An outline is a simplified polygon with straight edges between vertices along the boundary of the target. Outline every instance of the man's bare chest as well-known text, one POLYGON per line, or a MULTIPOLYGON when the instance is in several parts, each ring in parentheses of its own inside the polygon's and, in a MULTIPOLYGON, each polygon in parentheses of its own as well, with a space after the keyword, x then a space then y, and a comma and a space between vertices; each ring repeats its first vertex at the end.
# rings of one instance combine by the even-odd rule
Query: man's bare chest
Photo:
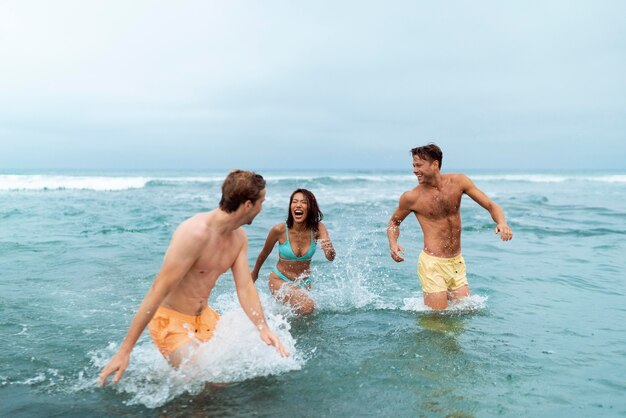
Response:
POLYGON ((434 219, 451 217, 459 214, 462 195, 462 191, 453 190, 449 191, 436 191, 425 193, 421 193, 413 208, 414 212, 418 215, 434 219))

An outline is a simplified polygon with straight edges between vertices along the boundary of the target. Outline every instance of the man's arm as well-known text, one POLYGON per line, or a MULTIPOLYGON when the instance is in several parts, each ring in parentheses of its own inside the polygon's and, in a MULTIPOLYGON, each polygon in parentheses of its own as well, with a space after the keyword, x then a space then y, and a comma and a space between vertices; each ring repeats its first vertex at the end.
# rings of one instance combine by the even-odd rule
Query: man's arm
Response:
POLYGON ((253 270, 251 275, 254 283, 258 278, 259 273, 262 266, 273 249, 279 237, 279 229, 278 225, 271 228, 266 239, 264 246, 258 256, 253 270))
POLYGON ((201 247, 193 234, 186 232, 184 227, 180 227, 174 234, 169 247, 165 255, 163 264, 153 283, 136 312, 126 336, 122 342, 118 351, 103 369, 99 378, 99 384, 103 386, 108 376, 115 372, 114 383, 118 382, 128 365, 131 351, 147 325, 164 299, 178 284, 187 273, 197 259, 201 247))
POLYGON ((244 243, 231 269, 233 273, 236 288, 239 301, 244 311, 248 317, 259 330, 260 337, 266 344, 274 346, 279 353, 284 357, 288 356, 289 354, 280 341, 270 330, 266 322, 264 313, 253 281, 251 276, 247 259, 247 251, 248 247, 246 234, 241 231, 244 236, 244 243))
POLYGON ((466 175, 461 175, 462 181, 463 192, 471 198, 477 203, 489 212, 492 218, 496 223, 495 234, 499 233, 502 240, 505 241, 512 239, 513 235, 512 231, 506 221, 504 213, 499 205, 492 201, 486 194, 476 187, 472 181, 466 175))
POLYGON ((404 249, 398 244, 398 240, 400 233, 400 225, 404 219, 408 216, 411 211, 410 206, 411 206, 411 202, 406 192, 401 195, 398 206, 392 215, 388 223, 387 232, 391 258, 397 262, 401 262, 405 260, 399 253, 404 253, 404 249))

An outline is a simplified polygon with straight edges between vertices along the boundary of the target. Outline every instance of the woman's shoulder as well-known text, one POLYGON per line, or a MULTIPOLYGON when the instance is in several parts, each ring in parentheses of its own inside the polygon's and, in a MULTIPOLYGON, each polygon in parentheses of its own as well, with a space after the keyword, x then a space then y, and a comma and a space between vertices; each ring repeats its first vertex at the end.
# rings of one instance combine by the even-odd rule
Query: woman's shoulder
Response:
POLYGON ((321 237, 322 233, 327 233, 327 230, 325 226, 322 222, 319 222, 318 227, 314 234, 315 239, 319 239, 321 237))
POLYGON ((280 241, 285 234, 285 224, 277 224, 273 226, 272 226, 269 231, 267 236, 267 240, 274 241, 272 242, 280 241))

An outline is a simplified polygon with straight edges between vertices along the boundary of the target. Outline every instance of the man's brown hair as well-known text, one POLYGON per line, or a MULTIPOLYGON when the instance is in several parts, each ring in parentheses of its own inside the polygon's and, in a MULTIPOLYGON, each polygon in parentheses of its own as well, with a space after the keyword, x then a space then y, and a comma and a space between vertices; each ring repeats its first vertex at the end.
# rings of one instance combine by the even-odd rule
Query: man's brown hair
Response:
POLYGON ((220 209, 228 213, 231 213, 237 210, 239 206, 249 200, 254 204, 258 199, 263 189, 265 189, 266 183, 262 176, 253 172, 242 170, 233 170, 227 176, 222 185, 222 196, 219 205, 220 209))
POLYGON ((431 162, 438 161, 440 170, 442 165, 442 158, 443 156, 442 151, 435 143, 430 143, 426 145, 414 148, 410 151, 413 157, 417 155, 420 159, 424 159, 431 162))

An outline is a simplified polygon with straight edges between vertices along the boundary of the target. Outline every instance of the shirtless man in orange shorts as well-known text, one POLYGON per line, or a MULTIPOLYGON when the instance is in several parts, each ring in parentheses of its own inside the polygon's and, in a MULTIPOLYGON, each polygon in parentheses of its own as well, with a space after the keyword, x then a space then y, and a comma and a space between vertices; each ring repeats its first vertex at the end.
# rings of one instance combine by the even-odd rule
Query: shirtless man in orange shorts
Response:
POLYGON ((461 254, 461 226, 460 205, 463 194, 467 195, 489 212, 496 225, 495 231, 504 242, 512 239, 512 232, 507 223, 502 209, 472 183, 468 177, 462 174, 441 174, 442 151, 435 143, 411 149, 413 159, 413 171, 418 180, 418 185, 413 189, 402 194, 398 206, 389 220, 387 231, 391 256, 397 262, 405 261, 401 255, 404 251, 398 243, 401 222, 412 212, 416 215, 424 236, 424 246, 418 260, 418 274, 424 293, 424 303, 433 309, 439 310, 447 308, 449 301, 469 296, 470 292, 466 277, 465 262, 461 254))
POLYGON ((251 276, 247 259, 248 241, 242 226, 250 223, 260 213, 265 196, 265 181, 260 175, 247 171, 235 170, 228 175, 222 186, 222 195, 219 208, 209 212, 196 214, 179 225, 165 254, 163 264, 152 286, 139 307, 119 350, 101 372, 99 382, 102 386, 109 375, 115 372, 114 382, 118 382, 128 365, 132 349, 148 323, 153 341, 172 366, 178 367, 184 359, 188 358, 201 342, 208 341, 213 335, 219 316, 208 304, 208 300, 219 276, 228 270, 232 270, 239 300, 244 311, 257 328, 261 338, 266 344, 274 346, 283 357, 289 355, 280 341, 269 329, 251 276))

